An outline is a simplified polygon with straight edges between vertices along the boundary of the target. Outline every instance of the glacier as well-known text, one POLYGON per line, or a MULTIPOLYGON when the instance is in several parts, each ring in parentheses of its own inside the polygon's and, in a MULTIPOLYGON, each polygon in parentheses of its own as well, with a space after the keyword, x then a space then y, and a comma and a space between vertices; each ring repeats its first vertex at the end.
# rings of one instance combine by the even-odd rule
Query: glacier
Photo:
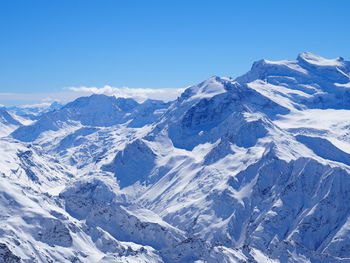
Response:
POLYGON ((350 63, 342 58, 328 59, 306 52, 298 55, 296 60, 269 61, 264 59, 253 63, 251 70, 235 79, 215 76, 188 88, 174 101, 147 100, 141 103, 129 98, 120 98, 98 94, 79 98, 64 105, 54 103, 48 107, 30 110, 16 107, 0 108, 0 205, 2 210, 0 224, 0 262, 101 262, 180 262, 212 263, 233 262, 350 262, 350 149, 350 63))

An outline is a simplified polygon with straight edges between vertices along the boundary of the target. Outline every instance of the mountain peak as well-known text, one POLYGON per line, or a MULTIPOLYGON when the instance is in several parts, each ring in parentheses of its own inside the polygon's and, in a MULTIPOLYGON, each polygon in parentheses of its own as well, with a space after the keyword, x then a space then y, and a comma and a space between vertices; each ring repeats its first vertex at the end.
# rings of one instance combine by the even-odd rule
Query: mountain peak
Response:
POLYGON ((63 108, 75 108, 96 106, 105 107, 114 103, 115 103, 116 99, 114 96, 109 96, 102 94, 92 94, 92 95, 84 97, 81 97, 65 105, 63 108))
POLYGON ((198 99, 209 98, 219 94, 224 93, 227 91, 224 85, 224 79, 221 78, 217 76, 213 76, 208 79, 204 81, 197 85, 189 87, 185 91, 181 96, 183 98, 187 101, 190 101, 198 99))
POLYGON ((8 125, 21 125, 20 122, 19 122, 10 115, 6 108, 7 107, 0 107, 0 123, 8 125))
POLYGON ((281 82, 282 78, 285 83, 297 82, 300 84, 306 84, 315 83, 319 86, 328 86, 332 83, 348 83, 350 80, 350 62, 346 61, 341 57, 334 59, 327 59, 315 54, 308 52, 303 52, 298 55, 296 60, 288 60, 272 61, 264 59, 259 60, 253 63, 251 70, 245 74, 237 78, 236 81, 240 83, 248 83, 259 79, 271 83, 281 82))
POLYGON ((335 59, 327 59, 318 55, 314 54, 310 52, 303 52, 298 55, 297 60, 300 63, 306 63, 311 64, 316 66, 325 67, 343 67, 344 65, 344 59, 341 57, 339 57, 335 59))
POLYGON ((0 137, 6 136, 11 133, 14 129, 21 125, 21 123, 17 120, 9 113, 5 107, 0 107, 0 137))
POLYGON ((51 105, 47 108, 50 110, 56 110, 62 107, 63 105, 57 101, 52 102, 51 105))

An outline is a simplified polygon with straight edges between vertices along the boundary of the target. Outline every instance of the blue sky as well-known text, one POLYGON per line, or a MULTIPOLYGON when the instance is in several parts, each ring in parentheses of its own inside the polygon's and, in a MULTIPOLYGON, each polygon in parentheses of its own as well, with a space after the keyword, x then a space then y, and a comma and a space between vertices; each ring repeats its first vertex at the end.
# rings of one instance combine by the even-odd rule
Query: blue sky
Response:
POLYGON ((68 0, 46 1, 30 0, 0 0, 0 103, 5 105, 32 102, 39 102, 48 96, 47 100, 67 91, 67 87, 102 87, 106 85, 136 89, 178 89, 197 83, 213 75, 237 77, 250 69, 252 62, 262 58, 273 60, 296 58, 298 53, 308 51, 330 58, 341 56, 350 61, 350 1, 268 1, 206 1, 186 0, 168 1, 68 0), (9 92, 12 96, 4 96, 9 92))

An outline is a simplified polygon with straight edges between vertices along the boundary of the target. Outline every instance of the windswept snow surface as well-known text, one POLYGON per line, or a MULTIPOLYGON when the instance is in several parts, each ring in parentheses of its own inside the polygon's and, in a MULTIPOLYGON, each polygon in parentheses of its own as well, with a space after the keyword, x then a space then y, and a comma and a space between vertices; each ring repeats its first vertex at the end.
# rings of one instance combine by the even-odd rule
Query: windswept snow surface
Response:
POLYGON ((169 103, 151 100, 139 104, 135 100, 97 95, 80 98, 66 105, 54 105, 52 109, 39 111, 31 114, 4 108, 0 108, 0 208, 0 262, 183 262, 272 262, 350 262, 350 140, 350 63, 341 58, 328 59, 309 53, 302 53, 294 60, 271 61, 261 60, 254 63, 250 71, 236 79, 213 77, 187 89, 177 100, 169 103))

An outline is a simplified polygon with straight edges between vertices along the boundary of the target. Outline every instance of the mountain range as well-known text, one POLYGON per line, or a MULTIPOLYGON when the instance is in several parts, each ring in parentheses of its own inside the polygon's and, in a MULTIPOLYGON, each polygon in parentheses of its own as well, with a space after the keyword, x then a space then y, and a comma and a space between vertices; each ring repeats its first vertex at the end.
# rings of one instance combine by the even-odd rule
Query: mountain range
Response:
POLYGON ((236 79, 214 76, 185 90, 176 100, 169 102, 150 100, 140 103, 130 98, 119 98, 99 94, 79 98, 65 105, 55 104, 51 107, 36 111, 34 115, 20 114, 18 108, 0 108, 0 208, 0 262, 180 262, 218 262, 350 262, 350 149, 350 63, 342 58, 328 59, 306 52, 298 55, 296 60, 269 61, 261 60, 254 63, 250 71, 236 79))

